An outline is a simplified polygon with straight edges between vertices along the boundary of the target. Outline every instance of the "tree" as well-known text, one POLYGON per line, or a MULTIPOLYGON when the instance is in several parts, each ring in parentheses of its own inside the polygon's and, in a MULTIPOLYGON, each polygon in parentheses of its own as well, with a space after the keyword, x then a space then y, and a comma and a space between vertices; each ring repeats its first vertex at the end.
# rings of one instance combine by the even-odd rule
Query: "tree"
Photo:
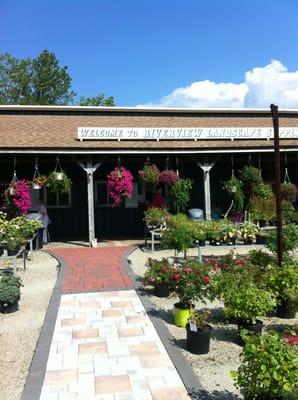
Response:
POLYGON ((96 96, 92 97, 80 97, 79 101, 79 105, 82 106, 113 106, 115 105, 113 96, 105 97, 106 96, 102 93, 100 93, 96 96))
MULTIPOLYGON (((74 102, 75 93, 71 90, 71 83, 72 79, 69 74, 67 66, 61 67, 54 53, 44 50, 37 58, 33 58, 18 59, 7 53, 0 55, 0 104, 41 105, 66 105, 74 102)), ((114 106, 114 100, 113 96, 107 97, 102 93, 100 93, 96 96, 92 97, 80 97, 78 104, 84 106, 114 106)))
POLYGON ((75 94, 71 89, 71 78, 67 70, 67 66, 60 67, 56 55, 45 50, 35 59, 28 58, 19 60, 7 53, 0 55, 0 104, 38 104, 42 105, 53 104, 68 104, 73 101, 75 94))

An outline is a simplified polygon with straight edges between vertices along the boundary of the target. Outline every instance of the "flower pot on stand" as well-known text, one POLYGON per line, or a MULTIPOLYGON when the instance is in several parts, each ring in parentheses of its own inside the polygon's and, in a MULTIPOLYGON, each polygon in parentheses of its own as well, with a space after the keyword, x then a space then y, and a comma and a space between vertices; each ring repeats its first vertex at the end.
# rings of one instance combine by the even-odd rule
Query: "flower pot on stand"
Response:
MULTIPOLYGON (((186 328, 186 344, 187 350, 194 354, 207 354, 209 351, 210 345, 211 333, 212 329, 210 325, 206 325, 204 329, 203 330, 193 329, 194 327, 187 323, 186 328)), ((196 324, 195 327, 196 329, 196 324)))
POLYGON ((175 303, 174 306, 174 322, 176 326, 185 328, 187 324, 189 319, 191 310, 191 306, 190 306, 187 308, 183 305, 180 303, 175 303))
POLYGON ((296 313, 296 309, 294 305, 289 302, 290 301, 281 300, 280 304, 277 305, 276 312, 276 316, 280 318, 289 319, 295 318, 296 313))
POLYGON ((155 284, 154 287, 154 295, 158 297, 163 298, 168 297, 170 293, 169 286, 167 283, 162 283, 158 284, 155 284))
POLYGON ((20 247, 20 246, 15 247, 17 248, 11 249, 7 249, 7 255, 9 256, 13 256, 17 255, 18 251, 19 253, 20 247))
POLYGON ((238 340, 240 345, 242 346, 245 344, 240 334, 243 329, 247 330, 251 333, 256 335, 257 334, 262 334, 263 322, 257 319, 255 323, 252 323, 239 319, 237 323, 238 329, 238 340))

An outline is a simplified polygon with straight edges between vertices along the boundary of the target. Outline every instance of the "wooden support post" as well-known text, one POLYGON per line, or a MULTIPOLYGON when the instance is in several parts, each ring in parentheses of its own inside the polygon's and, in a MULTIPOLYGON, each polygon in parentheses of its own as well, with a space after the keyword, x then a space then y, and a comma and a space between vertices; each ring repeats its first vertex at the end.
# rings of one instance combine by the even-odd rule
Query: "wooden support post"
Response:
POLYGON ((86 173, 87 175, 87 182, 88 204, 88 217, 89 239, 89 245, 92 246, 92 244, 95 238, 95 234, 94 213, 94 204, 93 175, 94 173, 98 168, 101 164, 101 162, 98 162, 93 165, 93 163, 92 158, 88 158, 86 164, 83 163, 78 161, 77 162, 86 173))
POLYGON ((197 161, 196 162, 197 165, 202 169, 204 176, 204 200, 205 204, 204 205, 205 219, 207 220, 211 220, 211 200, 210 179, 210 171, 216 163, 217 159, 212 163, 204 162, 203 164, 197 161))

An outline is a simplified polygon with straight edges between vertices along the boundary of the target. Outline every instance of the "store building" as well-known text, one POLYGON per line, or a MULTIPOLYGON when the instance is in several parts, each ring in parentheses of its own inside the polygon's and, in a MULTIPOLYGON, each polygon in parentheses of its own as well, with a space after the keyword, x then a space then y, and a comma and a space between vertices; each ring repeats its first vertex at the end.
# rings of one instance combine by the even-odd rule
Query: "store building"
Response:
MULTIPOLYGON (((274 157, 272 119, 270 110, 258 109, 157 109, 84 107, 70 106, 0 106, 0 191, 9 185, 15 169, 18 178, 32 179, 37 161, 40 173, 46 174, 55 168, 57 157, 66 172, 73 182, 71 194, 65 195, 43 193, 51 221, 50 231, 52 240, 64 240, 122 238, 143 237, 143 221, 144 204, 148 200, 142 186, 138 182, 138 170, 149 160, 161 169, 177 169, 180 176, 192 178, 194 182, 189 208, 203 208, 206 219, 211 218, 213 208, 224 210, 228 203, 227 195, 222 189, 222 181, 229 178, 233 168, 235 173, 249 163, 261 168, 264 180, 272 181, 274 173, 274 157), (111 207, 107 194, 106 179, 108 173, 120 163, 133 173, 135 180, 134 198, 126 200, 121 207, 111 207)), ((282 176, 287 171, 292 182, 298 185, 298 110, 280 110, 280 143, 282 155, 282 176)))

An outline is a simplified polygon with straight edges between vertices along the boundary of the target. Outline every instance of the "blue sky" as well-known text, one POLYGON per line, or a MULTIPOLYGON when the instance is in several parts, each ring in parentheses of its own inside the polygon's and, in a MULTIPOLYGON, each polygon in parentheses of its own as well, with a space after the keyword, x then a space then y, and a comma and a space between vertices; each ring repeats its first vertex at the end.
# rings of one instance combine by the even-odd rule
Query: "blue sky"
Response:
POLYGON ((143 104, 168 106, 261 106, 269 101, 280 101, 284 107, 298 107, 298 12, 298 0, 105 0, 0 0, 0 53, 7 52, 19 58, 36 56, 44 49, 54 52, 62 65, 68 65, 74 90, 81 96, 91 96, 101 92, 115 97, 116 104, 120 106, 131 106, 143 104), (279 88, 273 89, 277 82, 279 88))

